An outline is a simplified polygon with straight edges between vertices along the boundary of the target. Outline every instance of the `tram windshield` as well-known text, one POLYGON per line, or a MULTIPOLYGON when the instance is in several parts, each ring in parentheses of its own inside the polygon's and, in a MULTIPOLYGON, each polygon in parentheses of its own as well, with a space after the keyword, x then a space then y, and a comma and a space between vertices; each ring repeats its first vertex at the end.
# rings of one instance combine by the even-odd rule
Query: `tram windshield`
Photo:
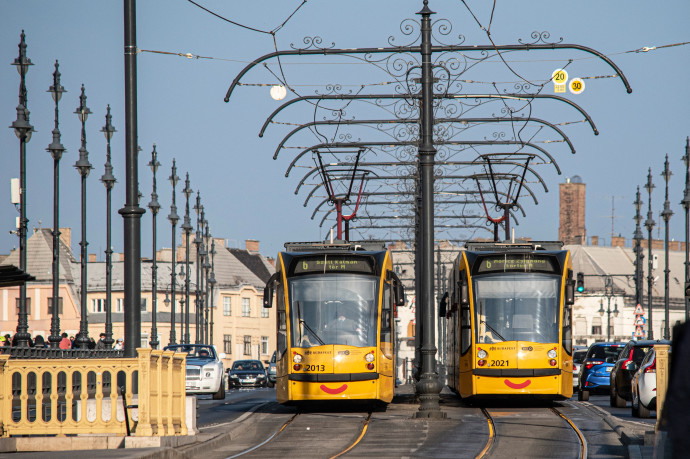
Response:
POLYGON ((476 343, 493 343, 516 340, 540 343, 554 343, 559 341, 559 305, 560 277, 535 273, 526 273, 512 274, 506 273, 477 277, 473 281, 476 343))
POLYGON ((292 347, 309 347, 327 344, 338 344, 358 346, 376 346, 377 298, 377 278, 354 274, 329 274, 314 276, 302 276, 289 279, 291 338, 292 347))

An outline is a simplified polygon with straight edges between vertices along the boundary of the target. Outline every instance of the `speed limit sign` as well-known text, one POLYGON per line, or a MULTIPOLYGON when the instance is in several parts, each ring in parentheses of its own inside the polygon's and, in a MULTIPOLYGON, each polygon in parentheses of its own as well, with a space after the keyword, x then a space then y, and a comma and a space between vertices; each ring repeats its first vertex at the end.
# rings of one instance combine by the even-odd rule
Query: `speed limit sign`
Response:
POLYGON ((585 88, 585 82, 580 78, 575 78, 570 81, 568 87, 569 85, 570 92, 574 94, 579 94, 583 92, 585 88))
POLYGON ((557 93, 562 93, 566 92, 566 85, 568 78, 568 73, 563 69, 556 69, 552 74, 552 80, 554 84, 554 91, 557 93))

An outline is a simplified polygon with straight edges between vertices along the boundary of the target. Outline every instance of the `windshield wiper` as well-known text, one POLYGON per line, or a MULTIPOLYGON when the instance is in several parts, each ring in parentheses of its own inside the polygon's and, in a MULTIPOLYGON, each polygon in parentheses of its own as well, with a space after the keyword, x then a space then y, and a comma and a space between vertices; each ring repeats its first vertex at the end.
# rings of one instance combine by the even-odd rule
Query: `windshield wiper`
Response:
MULTIPOLYGON (((316 333, 302 318, 301 315, 301 308, 300 303, 298 300, 297 303, 298 320, 299 324, 304 326, 318 341, 321 345, 325 345, 326 344, 316 333)), ((300 343, 302 340, 302 330, 300 326, 300 343)))
POLYGON ((490 325, 485 321, 484 320, 480 320, 480 324, 481 323, 485 324, 487 328, 488 328, 503 341, 505 341, 507 340, 490 325))

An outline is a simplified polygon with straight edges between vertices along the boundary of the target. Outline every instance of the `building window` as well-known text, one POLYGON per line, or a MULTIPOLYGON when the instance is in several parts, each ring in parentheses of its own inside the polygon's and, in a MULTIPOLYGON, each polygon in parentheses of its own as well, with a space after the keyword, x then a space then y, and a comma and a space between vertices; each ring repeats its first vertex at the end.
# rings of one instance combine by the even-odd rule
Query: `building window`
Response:
POLYGON ((146 311, 147 303, 147 299, 145 298, 141 298, 141 311, 146 311))
POLYGON ((223 297, 223 315, 226 316, 231 316, 231 297, 223 297))
POLYGON ((602 335, 602 325, 601 318, 599 317, 595 317, 593 318, 592 319, 592 335, 602 335))
MULTIPOLYGON (((48 315, 52 315, 53 313, 53 298, 51 297, 49 298, 48 299, 48 315)), ((63 298, 59 296, 58 305, 58 314, 63 314, 63 298)))
MULTIPOLYGON (((26 300, 26 308, 27 316, 31 316, 31 298, 27 297, 26 300)), ((19 316, 20 310, 19 306, 20 302, 20 298, 16 298, 16 310, 17 316, 19 316)))
POLYGON ((224 352, 228 355, 232 355, 232 335, 223 335, 223 344, 224 352))
POLYGON ((269 340, 268 336, 262 336, 261 339, 261 354, 264 355, 268 355, 269 351, 268 353, 269 340))
POLYGON ((244 355, 247 356, 251 356, 251 336, 249 335, 244 335, 244 355))
POLYGON ((115 312, 121 313, 124 309, 124 299, 122 298, 117 298, 116 303, 116 308, 115 312))
POLYGON ((261 317, 264 318, 269 318, 269 309, 267 308, 262 307, 261 310, 261 317))
POLYGON ((250 317, 251 310, 250 305, 250 299, 248 298, 242 298, 242 317, 250 317))
POLYGON ((92 299, 92 312, 97 313, 105 312, 105 299, 92 299))

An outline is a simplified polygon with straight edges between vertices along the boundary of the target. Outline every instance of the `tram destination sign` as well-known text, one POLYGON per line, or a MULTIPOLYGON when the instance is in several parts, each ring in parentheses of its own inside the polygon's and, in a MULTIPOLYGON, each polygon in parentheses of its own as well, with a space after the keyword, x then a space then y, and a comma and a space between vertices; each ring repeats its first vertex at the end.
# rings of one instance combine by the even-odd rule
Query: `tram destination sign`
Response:
POLYGON ((300 257, 294 260, 291 274, 296 275, 325 273, 352 273, 375 274, 374 259, 369 256, 357 256, 322 254, 324 255, 300 257))
POLYGON ((540 256, 520 254, 505 254, 503 255, 494 255, 482 257, 476 270, 476 274, 481 274, 501 272, 532 272, 559 273, 557 260, 550 256, 540 256))

